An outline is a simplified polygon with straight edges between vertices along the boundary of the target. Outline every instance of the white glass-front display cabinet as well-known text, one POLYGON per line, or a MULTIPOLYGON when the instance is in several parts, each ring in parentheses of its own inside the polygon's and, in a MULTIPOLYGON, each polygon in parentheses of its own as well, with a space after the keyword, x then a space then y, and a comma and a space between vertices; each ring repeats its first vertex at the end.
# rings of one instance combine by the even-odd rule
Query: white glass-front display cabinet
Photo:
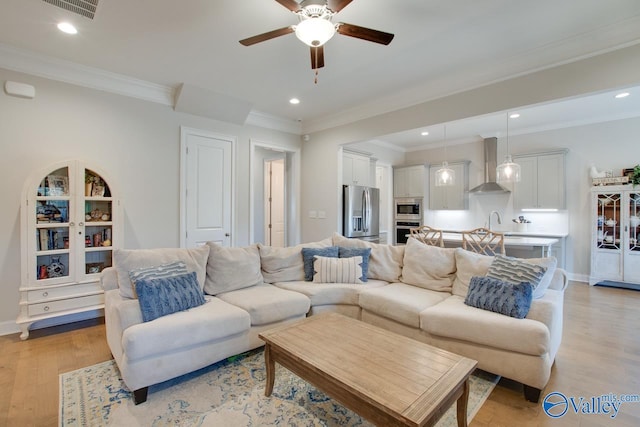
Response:
POLYGON ((595 284, 602 281, 640 283, 640 188, 634 188, 630 185, 596 187, 592 188, 592 240, 590 284, 595 284))
POLYGON ((73 160, 54 165, 33 175, 32 179, 27 182, 23 190, 21 235, 22 253, 22 281, 20 289, 20 313, 17 321, 22 331, 21 339, 28 338, 30 326, 36 321, 103 308, 103 292, 99 284, 99 275, 104 268, 111 266, 113 249, 122 246, 122 207, 115 195, 112 182, 104 173, 77 160, 73 160))

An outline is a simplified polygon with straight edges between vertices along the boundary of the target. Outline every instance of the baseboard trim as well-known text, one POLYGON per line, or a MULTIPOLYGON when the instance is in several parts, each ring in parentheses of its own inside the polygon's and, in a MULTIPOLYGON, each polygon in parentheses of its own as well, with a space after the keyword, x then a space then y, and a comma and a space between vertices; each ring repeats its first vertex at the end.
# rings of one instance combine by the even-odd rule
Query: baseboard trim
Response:
MULTIPOLYGON (((40 329, 88 320, 97 318, 104 317, 104 309, 97 309, 99 310, 94 310, 56 317, 51 318, 35 322, 29 327, 30 331, 40 329)), ((4 322, 0 322, 0 336, 8 335, 16 333, 21 333, 21 329, 15 321, 6 321, 4 322)))

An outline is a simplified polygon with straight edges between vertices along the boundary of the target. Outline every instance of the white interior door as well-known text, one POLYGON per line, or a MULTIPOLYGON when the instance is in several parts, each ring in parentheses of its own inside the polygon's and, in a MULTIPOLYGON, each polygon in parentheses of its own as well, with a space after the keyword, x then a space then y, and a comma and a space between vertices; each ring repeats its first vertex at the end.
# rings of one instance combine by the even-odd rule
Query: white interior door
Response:
POLYGON ((232 216, 232 172, 234 139, 220 136, 193 129, 183 128, 181 142, 184 159, 181 164, 183 181, 181 185, 181 194, 183 198, 181 205, 181 247, 194 247, 203 244, 208 241, 213 241, 225 246, 231 246, 232 216))
POLYGON ((269 160, 265 162, 265 211, 265 235, 268 246, 284 247, 286 240, 285 232, 286 228, 285 191, 285 163, 284 159, 279 159, 275 160, 269 160))

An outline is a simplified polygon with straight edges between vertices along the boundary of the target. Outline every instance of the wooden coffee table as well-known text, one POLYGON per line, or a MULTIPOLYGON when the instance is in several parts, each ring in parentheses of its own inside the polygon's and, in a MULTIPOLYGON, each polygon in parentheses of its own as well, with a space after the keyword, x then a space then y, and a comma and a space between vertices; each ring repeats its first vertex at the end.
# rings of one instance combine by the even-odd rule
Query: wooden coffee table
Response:
POLYGON ((266 342, 265 355, 267 379, 265 395, 270 396, 273 390, 276 362, 312 384, 345 406, 377 425, 392 426, 433 426, 452 404, 457 401, 457 416, 458 426, 467 426, 467 405, 469 390, 468 378, 477 365, 475 361, 335 313, 324 313, 307 318, 302 321, 263 332, 258 336, 266 342))

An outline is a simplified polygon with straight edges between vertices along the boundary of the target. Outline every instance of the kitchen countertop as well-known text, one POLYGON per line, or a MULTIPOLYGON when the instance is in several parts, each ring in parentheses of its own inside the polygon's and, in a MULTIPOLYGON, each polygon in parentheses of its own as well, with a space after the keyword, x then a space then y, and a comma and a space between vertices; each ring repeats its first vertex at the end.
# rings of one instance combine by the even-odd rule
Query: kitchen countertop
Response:
MULTIPOLYGON (((514 247, 518 246, 527 247, 549 247, 559 242, 559 238, 526 237, 529 235, 520 236, 514 235, 505 235, 504 240, 504 245, 514 247)), ((462 237, 461 233, 448 231, 443 234, 443 240, 446 242, 462 242, 462 237)))
MULTIPOLYGON (((530 231, 522 232, 516 231, 500 230, 494 229, 495 232, 504 234, 505 238, 509 236, 522 236, 538 238, 553 238, 560 239, 565 238, 569 235, 566 233, 556 233, 550 232, 530 231)), ((468 230, 447 229, 443 229, 443 233, 461 233, 468 230)))

